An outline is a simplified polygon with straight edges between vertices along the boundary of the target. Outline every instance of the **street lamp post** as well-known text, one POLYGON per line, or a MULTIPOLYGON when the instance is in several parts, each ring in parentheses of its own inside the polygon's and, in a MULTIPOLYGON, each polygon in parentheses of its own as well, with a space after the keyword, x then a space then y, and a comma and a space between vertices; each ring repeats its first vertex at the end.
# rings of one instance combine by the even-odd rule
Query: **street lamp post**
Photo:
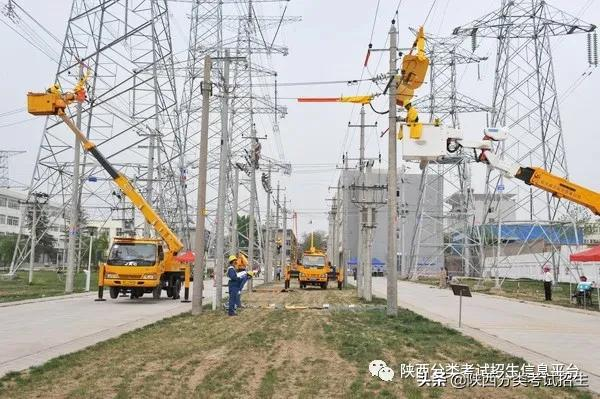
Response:
POLYGON ((88 259, 88 263, 86 279, 85 291, 87 292, 90 291, 91 269, 92 253, 92 252, 94 236, 94 230, 95 229, 91 228, 89 229, 90 241, 88 259))

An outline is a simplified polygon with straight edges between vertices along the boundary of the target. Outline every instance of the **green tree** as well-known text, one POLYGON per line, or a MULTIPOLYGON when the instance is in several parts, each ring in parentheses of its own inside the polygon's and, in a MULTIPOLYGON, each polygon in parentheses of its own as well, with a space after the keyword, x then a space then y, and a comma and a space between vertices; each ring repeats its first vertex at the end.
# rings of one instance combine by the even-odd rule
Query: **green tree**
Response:
POLYGON ((249 217, 244 215, 239 215, 238 213, 237 218, 238 243, 239 248, 248 248, 248 238, 247 240, 249 221, 249 217))
MULTIPOLYGON (((51 258, 55 257, 57 252, 56 245, 56 239, 49 231, 50 226, 47 212, 44 205, 39 203, 35 205, 37 207, 36 212, 36 238, 38 242, 36 246, 36 258, 42 255, 46 255, 51 258)), ((33 217, 33 207, 34 206, 30 206, 27 212, 26 226, 31 232, 33 217)))
POLYGON ((9 234, 4 236, 0 236, 0 265, 7 267, 11 263, 16 243, 17 238, 17 234, 9 234))
MULTIPOLYGON (((239 215, 238 213, 237 218, 238 244, 239 248, 247 249, 249 244, 248 240, 249 232, 249 216, 245 215, 239 215)), ((255 241, 258 236, 257 224, 255 219, 254 233, 255 241)))
MULTIPOLYGON (((324 251, 327 249, 327 233, 321 230, 313 231, 313 237, 314 247, 319 250, 324 251)), ((305 251, 309 250, 311 245, 311 233, 304 233, 302 236, 302 250, 305 251)))
POLYGON ((80 207, 79 211, 78 222, 78 233, 76 237, 76 245, 77 251, 79 255, 79 265, 82 267, 87 267, 88 257, 87 253, 88 251, 87 247, 89 247, 89 238, 88 219, 87 215, 84 209, 80 207))
MULTIPOLYGON (((105 233, 98 236, 96 232, 93 238, 92 249, 92 258, 91 265, 94 270, 97 266, 98 262, 102 262, 106 259, 107 253, 109 246, 109 239, 108 234, 105 233)), ((86 234, 81 236, 82 244, 81 262, 83 267, 87 269, 87 264, 89 257, 90 235, 86 234)))
POLYGON ((561 215, 558 219, 563 222, 575 222, 578 226, 587 223, 591 222, 592 217, 592 213, 588 208, 578 205, 570 204, 569 211, 565 214, 561 215))

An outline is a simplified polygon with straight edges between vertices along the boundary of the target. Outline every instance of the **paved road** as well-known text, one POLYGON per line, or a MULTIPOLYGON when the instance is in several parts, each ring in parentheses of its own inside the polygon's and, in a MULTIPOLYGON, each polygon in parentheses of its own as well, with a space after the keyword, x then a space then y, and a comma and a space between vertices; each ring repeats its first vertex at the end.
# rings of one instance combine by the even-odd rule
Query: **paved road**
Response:
MULTIPOLYGON (((116 300, 108 299, 104 302, 94 302, 95 293, 50 298, 39 300, 8 303, 0 305, 0 372, 0 377, 10 371, 18 371, 35 365, 39 365, 54 357, 79 350, 91 345, 154 322, 163 318, 179 314, 191 310, 191 303, 182 303, 178 300, 167 299, 163 292, 163 299, 156 301, 147 296, 136 300, 121 297, 116 300)), ((212 281, 205 281, 204 303, 211 303, 214 289, 212 281)), ((105 297, 109 296, 106 289, 105 297)), ((224 286, 224 295, 227 290, 224 286)))
MULTIPOLYGON (((482 294, 475 293, 473 298, 463 298, 462 327, 461 332, 489 345, 522 358, 533 364, 572 363, 589 375, 590 389, 600 394, 600 314, 573 310, 559 307, 520 301, 482 294)), ((442 290, 422 284, 398 281, 398 301, 399 305, 458 330, 458 297, 454 297, 451 290, 442 290)), ((386 298, 386 278, 373 278, 373 295, 386 298)))

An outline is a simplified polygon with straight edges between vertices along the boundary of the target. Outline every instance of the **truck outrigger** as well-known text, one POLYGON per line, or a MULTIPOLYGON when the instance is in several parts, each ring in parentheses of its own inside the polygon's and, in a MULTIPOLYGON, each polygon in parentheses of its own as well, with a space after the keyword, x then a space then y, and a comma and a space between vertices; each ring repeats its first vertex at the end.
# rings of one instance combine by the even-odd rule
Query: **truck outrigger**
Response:
POLYGON ((108 173, 115 183, 141 213, 160 238, 118 237, 114 239, 106 262, 100 266, 98 278, 98 299, 103 300, 104 286, 109 287, 111 298, 116 299, 121 292, 130 294, 130 298, 139 298, 145 293, 152 293, 154 299, 159 299, 163 289, 172 299, 180 299, 181 284, 185 285, 185 300, 189 298, 190 277, 190 259, 177 258, 184 245, 148 202, 124 175, 116 170, 100 152, 94 143, 88 140, 86 136, 65 113, 65 109, 73 102, 82 102, 86 99, 85 86, 85 75, 76 86, 73 92, 62 93, 57 83, 43 93, 28 93, 28 112, 34 115, 58 115, 75 134, 80 141, 84 150, 90 153, 108 173))

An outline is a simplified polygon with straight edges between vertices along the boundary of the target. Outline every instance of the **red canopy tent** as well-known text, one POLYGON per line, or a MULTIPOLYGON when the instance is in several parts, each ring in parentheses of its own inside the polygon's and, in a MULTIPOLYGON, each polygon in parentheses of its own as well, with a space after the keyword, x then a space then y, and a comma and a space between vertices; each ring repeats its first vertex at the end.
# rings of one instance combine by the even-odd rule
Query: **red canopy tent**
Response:
POLYGON ((176 260, 183 263, 193 263, 195 260, 195 253, 191 251, 187 251, 182 253, 175 257, 173 258, 176 260))
POLYGON ((586 250, 581 252, 575 253, 570 255, 570 261, 581 262, 600 262, 600 245, 586 250))

